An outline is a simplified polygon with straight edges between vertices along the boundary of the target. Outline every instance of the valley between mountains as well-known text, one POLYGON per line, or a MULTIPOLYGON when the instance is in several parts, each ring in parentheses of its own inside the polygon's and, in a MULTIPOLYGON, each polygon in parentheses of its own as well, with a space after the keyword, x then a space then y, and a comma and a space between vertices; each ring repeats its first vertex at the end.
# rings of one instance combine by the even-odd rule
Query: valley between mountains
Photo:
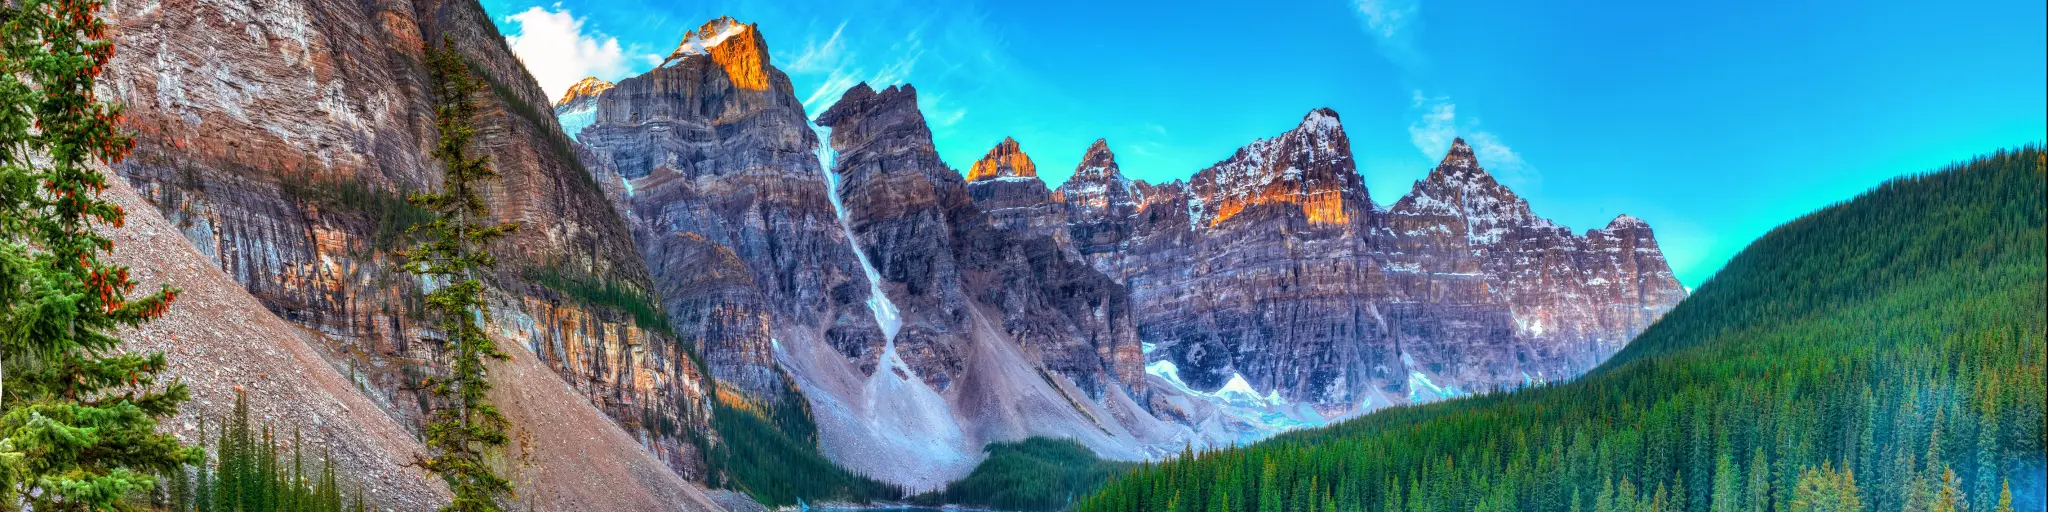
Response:
MULTIPOLYGON (((940 159, 911 84, 858 84, 822 111, 806 112, 757 26, 722 17, 691 31, 659 67, 616 83, 587 79, 560 99, 547 99, 473 0, 113 3, 117 56, 107 72, 106 95, 125 103, 136 150, 112 171, 155 211, 151 244, 181 238, 192 250, 156 249, 133 266, 213 266, 180 275, 237 284, 248 297, 219 299, 263 317, 252 324, 287 340, 288 350, 221 377, 179 365, 216 416, 239 388, 263 392, 277 375, 317 373, 319 398, 374 422, 312 431, 330 442, 369 447, 350 455, 366 478, 412 482, 377 496, 399 510, 446 492, 401 464, 423 420, 420 379, 446 363, 421 340, 419 280, 401 270, 404 233, 424 215, 402 198, 439 184, 429 158, 436 131, 422 55, 425 42, 448 40, 486 84, 477 138, 502 178, 483 192, 495 215, 522 227, 503 244, 489 286, 488 328, 515 356, 492 373, 524 429, 514 456, 521 497, 540 509, 688 510, 840 500, 940 489, 983 464, 986 446, 1037 437, 1069 439, 1106 461, 1160 461, 1190 450, 1238 445, 1387 408, 1570 380, 1602 363, 1685 298, 1647 222, 1624 214, 1593 230, 1553 224, 1490 174, 1462 139, 1395 204, 1372 202, 1338 112, 1312 109, 1291 129, 1245 145, 1179 180, 1157 184, 1126 178, 1110 140, 1073 148, 1038 148, 1003 139, 963 173, 940 159), (1053 187, 1041 179, 1028 151, 1083 153, 1073 177, 1053 187), (604 465, 611 492, 594 492, 581 464, 604 465), (583 459, 547 455, 565 435, 583 459)), ((312 400, 284 393, 254 400, 312 400)), ((193 343, 241 343, 211 335, 193 343)))

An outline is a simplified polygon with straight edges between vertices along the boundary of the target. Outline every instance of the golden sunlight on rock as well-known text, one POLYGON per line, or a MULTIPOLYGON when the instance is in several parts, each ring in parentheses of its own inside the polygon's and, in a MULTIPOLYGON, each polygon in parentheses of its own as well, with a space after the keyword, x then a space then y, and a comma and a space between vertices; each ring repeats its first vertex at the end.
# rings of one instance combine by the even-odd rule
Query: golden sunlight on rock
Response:
POLYGON ((1036 177, 1035 165, 1014 139, 1007 138, 993 148, 970 168, 968 180, 973 181, 1003 177, 1018 177, 1023 178, 1036 177))

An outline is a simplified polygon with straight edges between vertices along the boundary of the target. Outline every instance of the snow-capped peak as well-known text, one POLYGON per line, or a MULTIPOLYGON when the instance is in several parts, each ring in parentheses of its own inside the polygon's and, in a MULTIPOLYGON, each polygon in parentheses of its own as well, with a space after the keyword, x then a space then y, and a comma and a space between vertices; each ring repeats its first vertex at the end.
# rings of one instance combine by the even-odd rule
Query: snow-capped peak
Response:
POLYGON ((1440 163, 1438 168, 1453 168, 1479 170, 1479 166, 1472 148, 1461 138, 1456 138, 1446 155, 1440 163))
POLYGON ((711 48, 718 46, 728 39, 745 33, 750 29, 749 25, 740 23, 729 16, 725 16, 711 21, 696 30, 686 32, 685 37, 674 52, 663 62, 662 67, 666 67, 673 62, 690 55, 707 55, 711 48))
POLYGON ((1316 134, 1325 136, 1342 130, 1341 122, 1338 115, 1334 110, 1325 107, 1312 110, 1305 116, 1298 129, 1312 132, 1316 134))
POLYGON ((559 109, 578 99, 585 98, 593 98, 616 85, 611 82, 594 77, 587 77, 570 87, 560 99, 556 102, 555 107, 559 109))
POLYGON ((1606 229, 1610 231, 1627 228, 1639 228, 1648 227, 1647 223, 1640 219, 1627 214, 1623 214, 1618 216, 1609 223, 1606 229))

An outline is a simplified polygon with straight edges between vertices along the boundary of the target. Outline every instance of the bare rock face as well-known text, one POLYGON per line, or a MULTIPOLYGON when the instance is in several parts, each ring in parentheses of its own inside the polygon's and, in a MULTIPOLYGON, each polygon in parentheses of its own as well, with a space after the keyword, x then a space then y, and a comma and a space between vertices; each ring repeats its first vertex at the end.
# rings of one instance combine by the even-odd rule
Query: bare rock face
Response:
MULTIPOLYGON (((579 153, 627 222, 679 335, 698 341, 722 400, 777 400, 790 385, 801 389, 818 425, 821 449, 844 465, 902 483, 928 487, 965 474, 985 443, 1039 434, 1078 438, 1119 459, 1142 458, 1139 437, 1164 447, 1169 431, 1130 398, 1143 390, 1143 360, 1125 288, 1064 252, 1064 213, 1015 144, 991 162, 991 181, 1028 180, 1030 185, 988 195, 987 200, 1012 200, 1045 217, 1019 216, 1014 231, 979 208, 969 183, 939 160, 909 86, 878 92, 862 84, 809 125, 786 75, 768 64, 767 46, 755 27, 721 17, 692 32, 664 64, 641 76, 625 79, 590 99, 589 126, 579 131, 579 153)), ((572 97, 555 112, 565 120, 583 114, 572 97)))
POLYGON ((558 110, 566 108, 573 108, 594 102, 599 95, 613 87, 614 83, 594 77, 586 77, 570 87, 563 96, 554 103, 554 107, 558 110))
POLYGON ((1130 287, 1141 338, 1159 347, 1148 359, 1161 363, 1160 380, 1208 396, 1230 391, 1238 378, 1264 402, 1310 404, 1325 418, 1383 407, 1578 375, 1605 358, 1684 297, 1645 224, 1629 216, 1581 236, 1531 213, 1529 205, 1487 174, 1462 139, 1416 188, 1386 211, 1372 205, 1350 156, 1348 141, 1334 112, 1317 109, 1291 132, 1255 142, 1185 182, 1154 185, 1122 179, 1105 144, 1098 142, 1059 193, 1078 252, 1099 270, 1130 287))
POLYGON ((1014 140, 1007 138, 969 169, 967 187, 969 195, 996 228, 1023 238, 1051 238, 1059 250, 1071 252, 1065 205, 1054 198, 1042 180, 1037 177, 1035 165, 1014 140))
POLYGON ((418 341, 432 325, 418 318, 419 283, 400 269, 405 227, 424 218, 403 196, 437 186, 440 172, 428 152, 435 136, 427 70, 421 64, 425 43, 450 39, 490 87, 480 94, 479 145, 501 176, 483 193, 498 220, 519 222, 521 230, 499 247, 499 271, 486 277, 492 291, 490 326, 498 336, 521 343, 559 377, 679 470, 689 475, 700 466, 691 435, 708 431, 707 390, 686 349, 653 316, 652 283, 621 219, 578 163, 539 89, 506 47, 488 16, 474 2, 283 0, 256 3, 194 0, 164 4, 120 2, 110 12, 118 51, 102 93, 127 105, 127 127, 138 136, 134 155, 115 168, 208 258, 277 315, 320 332, 332 364, 353 372, 381 409, 414 429, 420 422, 415 386, 422 374, 438 371, 435 347, 418 341))
POLYGON ((1497 360, 1485 365, 1463 364, 1472 374, 1464 376, 1467 381, 1500 385, 1531 379, 1559 379, 1577 375, 1604 359, 1684 296, 1644 223, 1624 215, 1606 229, 1589 231, 1583 237, 1531 213, 1528 204, 1481 169, 1469 146, 1459 138, 1438 167, 1388 212, 1382 237, 1388 253, 1390 280, 1397 295, 1409 300, 1474 307, 1489 303, 1506 309, 1513 324, 1495 326, 1494 330, 1512 330, 1491 337, 1512 339, 1523 347, 1515 356, 1526 361, 1497 360))
POLYGON ((758 399, 781 397, 786 381, 775 362, 773 330, 782 324, 827 333, 840 349, 852 357, 863 356, 883 343, 867 306, 868 287, 839 226, 815 151, 819 143, 785 74, 767 66, 767 44, 755 27, 721 17, 692 32, 663 66, 615 85, 596 98, 592 124, 580 135, 592 173, 609 184, 634 225, 634 239, 652 271, 670 318, 685 339, 697 340, 717 381, 758 399))
POLYGON ((863 84, 850 90, 839 103, 818 117, 819 125, 833 127, 832 145, 838 150, 843 197, 852 227, 892 291, 899 282, 903 293, 894 297, 905 313, 905 326, 895 343, 906 359, 943 390, 958 376, 958 337, 972 329, 967 309, 987 306, 1000 316, 1003 331, 1051 371, 1071 378, 1096 399, 1112 386, 1128 390, 1140 386, 1142 360, 1123 288, 1065 252, 1064 214, 1014 140, 1006 140, 974 167, 979 180, 968 182, 938 158, 921 115, 915 108, 915 89, 905 85, 877 92, 863 84))
POLYGON ((1137 399, 1148 395, 1128 291, 1062 247, 1060 232, 1036 234, 1028 221, 1007 224, 983 208, 1012 201, 1028 211, 1056 213, 1061 209, 1012 142, 993 151, 981 180, 971 183, 939 159, 916 101, 916 90, 908 85, 878 91, 860 83, 815 120, 828 130, 848 230, 874 267, 879 286, 901 315, 901 329, 878 357, 860 360, 864 388, 840 392, 840 401, 868 404, 842 407, 820 402, 818 410, 853 409, 846 417, 865 426, 820 429, 826 451, 855 468, 882 474, 901 473, 904 483, 922 485, 961 475, 968 466, 952 464, 960 454, 952 450, 909 468, 888 466, 889 450, 926 450, 892 441, 908 433, 917 445, 952 443, 977 451, 982 443, 1039 435, 1075 438, 1108 457, 1126 459, 1158 455, 1184 443, 1186 429, 1161 423, 1137 399), (915 422, 936 410, 947 411, 938 428, 915 422), (909 410, 893 409, 903 403, 924 404, 909 410))
POLYGON ((1255 142, 1183 183, 1144 188, 1148 205, 1139 211, 1121 266, 1138 308, 1140 337, 1161 347, 1152 357, 1173 362, 1179 379, 1199 390, 1217 390, 1236 377, 1257 389, 1275 391, 1285 400, 1321 404, 1355 403, 1354 393, 1369 379, 1386 378, 1398 363, 1387 341, 1389 327, 1376 309, 1384 286, 1379 264, 1365 242, 1374 211, 1349 153, 1349 143, 1334 112, 1319 110, 1309 113, 1296 128, 1277 137, 1255 142))
POLYGON ((1077 254, 1106 275, 1120 280, 1124 276, 1118 255, 1133 232, 1131 218, 1140 207, 1141 191, 1134 182, 1124 176, 1105 140, 1097 139, 1087 150, 1075 171, 1053 194, 1053 199, 1065 206, 1070 240, 1077 254))
POLYGON ((613 83, 593 77, 589 77, 580 81, 565 92, 564 96, 553 105, 554 113, 561 126, 563 132, 573 139, 579 137, 582 130, 594 123, 597 99, 602 93, 613 87, 613 83))

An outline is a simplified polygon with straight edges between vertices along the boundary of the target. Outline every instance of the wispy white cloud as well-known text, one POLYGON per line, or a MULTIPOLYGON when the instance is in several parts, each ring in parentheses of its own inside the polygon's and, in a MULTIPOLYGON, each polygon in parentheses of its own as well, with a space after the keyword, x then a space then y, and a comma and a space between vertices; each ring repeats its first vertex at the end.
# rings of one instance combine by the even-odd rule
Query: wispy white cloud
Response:
POLYGON ((1365 23, 1368 35, 1372 36, 1379 51, 1385 58, 1413 73, 1426 62, 1416 50, 1413 42, 1415 33, 1420 27, 1420 0, 1353 0, 1360 19, 1365 23))
POLYGON ((887 54, 893 57, 871 72, 859 51, 846 46, 843 37, 847 22, 841 22, 824 41, 809 40, 804 48, 782 66, 785 71, 795 74, 822 74, 823 78, 818 87, 805 96, 802 102, 807 112, 815 113, 837 99, 848 89, 859 83, 866 82, 878 88, 903 82, 907 79, 925 54, 921 26, 906 33, 903 38, 888 48, 887 54))
POLYGON ((553 10, 536 6, 505 18, 518 27, 514 34, 506 36, 507 44, 527 68, 550 98, 560 97, 570 87, 583 78, 594 77, 616 80, 633 71, 633 61, 651 56, 654 63, 661 61, 659 56, 629 55, 617 38, 593 31, 586 32, 583 18, 576 17, 567 9, 556 5, 553 10))
POLYGON ((841 22, 823 42, 818 41, 815 36, 806 41, 805 47, 799 51, 795 57, 780 67, 789 73, 811 73, 831 70, 840 65, 847 47, 842 38, 847 22, 841 22))
POLYGON ((946 93, 928 93, 920 91, 919 99, 919 109, 925 116, 928 125, 936 129, 950 128, 958 123, 966 116, 967 110, 946 101, 946 93))
POLYGON ((1540 186, 1541 175, 1497 135, 1480 129, 1480 120, 1476 118, 1459 119, 1456 106, 1447 96, 1430 96, 1418 90, 1413 92, 1411 106, 1417 117, 1408 127, 1412 144, 1432 161, 1443 156, 1456 138, 1462 136, 1472 148, 1481 165, 1503 183, 1513 188, 1532 188, 1540 186))
MULTIPOLYGON (((1410 108, 1413 119, 1408 129, 1412 144, 1432 161, 1441 157, 1458 137, 1464 137, 1483 166, 1503 183, 1512 187, 1533 188, 1540 186, 1540 174, 1497 135, 1481 129, 1478 117, 1459 118, 1456 105, 1448 95, 1432 95, 1418 89, 1412 91, 1410 108)), ((1413 42, 1421 24, 1421 0, 1353 0, 1359 15, 1380 54, 1398 67, 1410 82, 1423 82, 1428 61, 1413 42)))

